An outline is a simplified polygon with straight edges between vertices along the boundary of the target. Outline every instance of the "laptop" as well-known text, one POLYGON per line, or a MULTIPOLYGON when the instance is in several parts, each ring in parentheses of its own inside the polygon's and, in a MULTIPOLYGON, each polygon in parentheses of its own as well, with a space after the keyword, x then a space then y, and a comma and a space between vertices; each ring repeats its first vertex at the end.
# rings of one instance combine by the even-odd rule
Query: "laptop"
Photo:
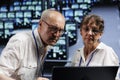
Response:
POLYGON ((118 66, 113 66, 109 67, 111 66, 101 67, 67 67, 55 66, 57 67, 53 67, 52 76, 52 80, 115 80, 116 75, 118 70, 118 66))

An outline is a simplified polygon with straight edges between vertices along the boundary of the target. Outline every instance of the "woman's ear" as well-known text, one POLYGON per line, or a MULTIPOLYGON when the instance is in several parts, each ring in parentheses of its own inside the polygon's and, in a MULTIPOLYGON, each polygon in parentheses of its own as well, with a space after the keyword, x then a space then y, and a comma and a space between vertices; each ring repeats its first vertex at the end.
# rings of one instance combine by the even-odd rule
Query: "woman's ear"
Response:
POLYGON ((103 32, 102 33, 101 31, 100 36, 102 36, 103 32))
POLYGON ((103 33, 102 31, 100 34, 99 40, 100 39, 103 33))
POLYGON ((82 30, 80 28, 80 35, 82 35, 82 30))

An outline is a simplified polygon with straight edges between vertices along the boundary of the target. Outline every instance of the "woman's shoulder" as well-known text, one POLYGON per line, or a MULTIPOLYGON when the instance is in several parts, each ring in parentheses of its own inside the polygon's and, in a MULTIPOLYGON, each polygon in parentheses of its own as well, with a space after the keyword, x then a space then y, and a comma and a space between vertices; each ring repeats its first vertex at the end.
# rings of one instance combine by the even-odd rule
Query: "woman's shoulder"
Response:
POLYGON ((106 53, 104 54, 108 55, 106 54, 111 55, 109 54, 113 55, 117 55, 116 54, 113 48, 110 46, 104 43, 101 43, 100 48, 101 46, 100 50, 104 52, 102 53, 106 53))
POLYGON ((76 52, 80 52, 83 51, 83 47, 82 47, 78 49, 77 48, 76 52))
POLYGON ((99 50, 100 49, 107 50, 112 50, 112 47, 107 44, 106 44, 102 42, 98 45, 99 50))
POLYGON ((77 49, 75 53, 76 56, 83 54, 83 47, 78 49, 77 49))

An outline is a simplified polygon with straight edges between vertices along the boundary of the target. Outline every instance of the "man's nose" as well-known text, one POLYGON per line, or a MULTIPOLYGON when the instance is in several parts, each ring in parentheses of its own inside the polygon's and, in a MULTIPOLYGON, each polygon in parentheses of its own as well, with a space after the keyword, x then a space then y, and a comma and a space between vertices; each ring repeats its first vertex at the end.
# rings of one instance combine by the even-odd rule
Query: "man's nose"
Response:
POLYGON ((60 31, 57 31, 53 34, 56 36, 60 36, 61 35, 60 31))

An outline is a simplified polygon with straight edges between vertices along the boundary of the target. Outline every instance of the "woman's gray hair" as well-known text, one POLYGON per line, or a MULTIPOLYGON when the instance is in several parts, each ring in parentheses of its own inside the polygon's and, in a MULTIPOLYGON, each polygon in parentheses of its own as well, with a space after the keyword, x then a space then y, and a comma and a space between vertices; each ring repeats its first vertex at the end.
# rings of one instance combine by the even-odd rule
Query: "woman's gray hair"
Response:
POLYGON ((87 25, 91 19, 93 19, 93 23, 97 24, 95 25, 99 27, 100 32, 103 32, 104 28, 104 20, 99 16, 94 14, 90 14, 85 16, 84 17, 82 21, 81 20, 80 29, 81 29, 83 25, 87 25))

